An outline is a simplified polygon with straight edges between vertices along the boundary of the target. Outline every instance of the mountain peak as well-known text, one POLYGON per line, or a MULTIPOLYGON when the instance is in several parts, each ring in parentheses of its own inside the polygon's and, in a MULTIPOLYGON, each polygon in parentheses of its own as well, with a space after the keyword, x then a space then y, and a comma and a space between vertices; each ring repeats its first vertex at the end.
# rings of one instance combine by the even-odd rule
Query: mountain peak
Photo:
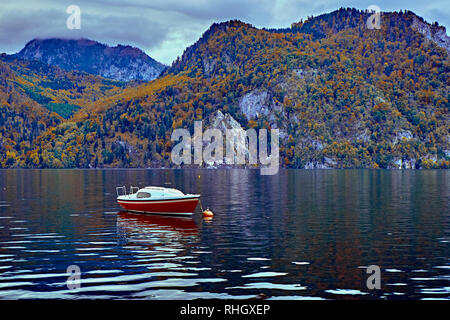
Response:
POLYGON ((250 28, 254 28, 253 25, 246 23, 236 19, 232 20, 230 20, 222 22, 214 23, 209 27, 207 31, 205 31, 199 40, 200 42, 205 41, 206 41, 213 35, 219 33, 223 33, 227 32, 230 28, 237 28, 241 27, 250 28))
POLYGON ((424 19, 416 15, 414 15, 411 27, 423 35, 429 40, 433 41, 439 46, 445 49, 449 54, 450 50, 450 37, 447 35, 445 26, 441 26, 436 22, 432 24, 427 23, 424 19))
MULTIPOLYGON (((215 43, 222 43, 232 39, 225 40, 225 38, 233 38, 233 34, 239 33, 241 29, 247 32, 250 30, 258 30, 252 25, 235 19, 222 22, 214 23, 209 27, 195 43, 184 50, 183 55, 173 62, 172 66, 165 70, 166 73, 177 73, 196 63, 199 56, 219 56, 222 55, 214 50, 215 43)), ((214 61, 206 61, 204 58, 202 61, 205 74, 209 75, 214 67, 214 61)), ((226 56, 228 55, 224 52, 221 52, 226 56)), ((231 48, 230 48, 230 50, 236 50, 231 48)))
POLYGON ((150 57, 138 48, 132 47, 128 45, 118 45, 113 47, 85 38, 75 39, 53 38, 47 38, 45 39, 34 39, 28 42, 22 50, 14 55, 19 58, 27 60, 38 60, 51 65, 56 65, 67 70, 78 70, 116 80, 126 81, 133 80, 140 80, 149 81, 154 79, 164 70, 165 66, 150 57))

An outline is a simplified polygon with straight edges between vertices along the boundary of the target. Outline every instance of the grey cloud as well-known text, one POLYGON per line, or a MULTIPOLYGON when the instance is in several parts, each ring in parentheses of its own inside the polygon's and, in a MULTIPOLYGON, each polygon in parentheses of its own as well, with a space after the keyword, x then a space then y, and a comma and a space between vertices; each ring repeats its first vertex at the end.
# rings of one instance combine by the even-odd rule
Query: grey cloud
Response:
POLYGON ((262 21, 270 16, 275 2, 268 0, 249 0, 245 1, 239 0, 204 0, 190 1, 168 0, 155 0, 151 1, 139 0, 128 1, 125 5, 122 1, 114 0, 100 0, 96 3, 101 3, 102 5, 111 7, 116 6, 124 7, 128 9, 137 8, 140 10, 145 9, 164 13, 171 12, 175 12, 184 15, 193 19, 217 19, 221 20, 226 19, 254 19, 262 21))
POLYGON ((144 16, 113 16, 103 15, 99 16, 94 14, 85 14, 82 18, 82 28, 84 36, 96 40, 105 42, 111 45, 120 44, 128 44, 144 48, 151 48, 160 44, 167 36, 167 30, 163 25, 159 24, 144 16))
POLYGON ((24 44, 33 38, 40 37, 47 37, 52 35, 58 28, 59 23, 65 24, 65 18, 63 17, 57 12, 53 10, 43 10, 25 11, 14 10, 10 11, 3 11, 0 17, 0 51, 15 52, 22 48, 24 44))
POLYGON ((163 25, 154 21, 150 18, 142 15, 136 16, 130 16, 108 15, 108 13, 99 12, 82 11, 82 22, 80 30, 70 30, 66 28, 66 20, 68 16, 65 11, 48 8, 44 9, 14 10, 5 10, 0 16, 0 51, 10 53, 19 51, 23 47, 25 43, 34 38, 62 37, 65 38, 79 38, 83 37, 88 38, 112 45, 121 44, 128 44, 143 48, 151 48, 160 44, 167 37, 167 28, 163 25))

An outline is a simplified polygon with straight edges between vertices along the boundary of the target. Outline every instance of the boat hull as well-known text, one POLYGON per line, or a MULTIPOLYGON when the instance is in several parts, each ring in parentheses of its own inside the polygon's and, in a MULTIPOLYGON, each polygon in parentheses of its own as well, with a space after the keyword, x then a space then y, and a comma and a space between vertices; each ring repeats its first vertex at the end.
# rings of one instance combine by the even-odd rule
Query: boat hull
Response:
POLYGON ((190 198, 175 199, 155 200, 130 200, 118 199, 117 201, 120 206, 126 210, 132 212, 155 214, 170 215, 192 215, 199 201, 199 197, 194 197, 190 198))

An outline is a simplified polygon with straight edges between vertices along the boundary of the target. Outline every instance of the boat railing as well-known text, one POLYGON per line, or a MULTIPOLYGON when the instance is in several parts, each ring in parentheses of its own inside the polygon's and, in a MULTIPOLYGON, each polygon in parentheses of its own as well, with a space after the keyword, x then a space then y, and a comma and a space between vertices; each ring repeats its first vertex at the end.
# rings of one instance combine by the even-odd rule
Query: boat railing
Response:
POLYGON ((127 194, 126 190, 126 186, 119 186, 121 187, 116 187, 116 190, 117 196, 122 196, 127 194))
POLYGON ((137 192, 139 189, 139 187, 136 187, 130 186, 130 195, 136 193, 137 193, 137 192))
POLYGON ((120 187, 116 187, 116 190, 117 196, 130 195, 137 193, 139 189, 139 187, 130 186, 129 193, 128 195, 127 192, 126 186, 118 186, 120 187))

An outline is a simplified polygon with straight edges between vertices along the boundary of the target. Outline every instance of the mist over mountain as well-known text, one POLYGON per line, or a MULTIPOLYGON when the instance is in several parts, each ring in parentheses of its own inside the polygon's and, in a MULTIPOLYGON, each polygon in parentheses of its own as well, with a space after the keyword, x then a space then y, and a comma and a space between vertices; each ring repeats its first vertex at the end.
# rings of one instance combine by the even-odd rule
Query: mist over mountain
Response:
POLYGON ((31 60, 38 60, 48 64, 58 66, 66 70, 78 70, 108 78, 121 81, 138 80, 149 81, 154 79, 164 70, 165 66, 148 56, 140 49, 129 46, 119 45, 115 47, 111 47, 101 43, 87 39, 54 39, 34 39, 27 43, 25 47, 19 52, 15 56, 22 59, 31 60))

